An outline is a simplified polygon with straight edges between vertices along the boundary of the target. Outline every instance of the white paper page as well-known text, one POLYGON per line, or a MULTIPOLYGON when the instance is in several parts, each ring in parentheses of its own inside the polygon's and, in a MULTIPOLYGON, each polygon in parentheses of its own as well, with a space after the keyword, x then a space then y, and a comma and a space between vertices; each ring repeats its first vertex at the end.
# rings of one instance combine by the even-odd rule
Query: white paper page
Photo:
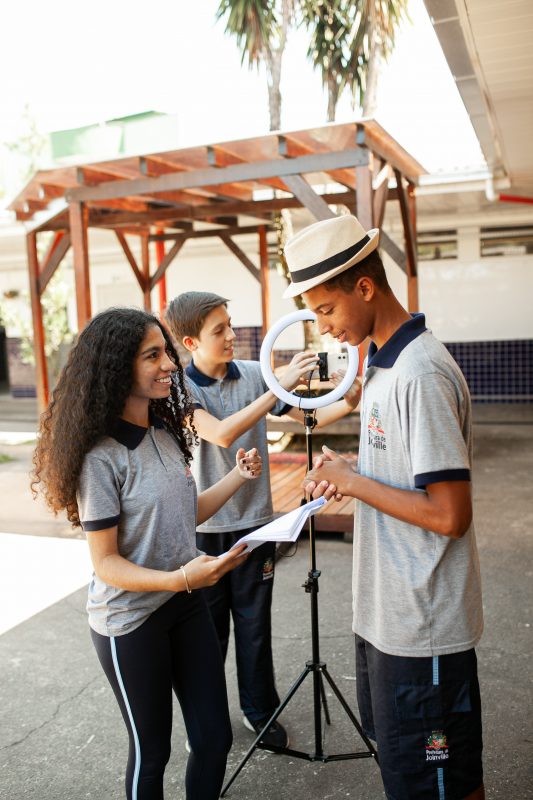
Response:
POLYGON ((281 516, 271 522, 248 534, 240 538, 233 546, 230 550, 237 548, 241 544, 246 543, 248 547, 248 551, 251 551, 262 544, 266 541, 282 542, 283 541, 295 541, 302 529, 307 519, 327 503, 324 497, 320 497, 281 516))

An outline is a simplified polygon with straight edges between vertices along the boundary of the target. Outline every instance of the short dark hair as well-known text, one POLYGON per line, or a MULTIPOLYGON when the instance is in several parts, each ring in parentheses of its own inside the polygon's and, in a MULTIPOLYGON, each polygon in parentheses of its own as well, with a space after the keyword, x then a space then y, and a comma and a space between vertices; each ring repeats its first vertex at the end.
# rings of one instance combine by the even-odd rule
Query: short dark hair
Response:
POLYGON ((358 280, 363 276, 371 278, 378 288, 385 293, 389 293, 391 291, 382 260, 377 250, 374 250, 361 261, 330 279, 323 284, 325 288, 329 290, 338 289, 348 294, 352 292, 358 280))
POLYGON ((214 309, 222 305, 227 306, 228 300, 216 294, 208 292, 191 291, 180 294, 170 302, 165 313, 165 319, 174 337, 180 342, 185 336, 199 337, 207 315, 214 309))

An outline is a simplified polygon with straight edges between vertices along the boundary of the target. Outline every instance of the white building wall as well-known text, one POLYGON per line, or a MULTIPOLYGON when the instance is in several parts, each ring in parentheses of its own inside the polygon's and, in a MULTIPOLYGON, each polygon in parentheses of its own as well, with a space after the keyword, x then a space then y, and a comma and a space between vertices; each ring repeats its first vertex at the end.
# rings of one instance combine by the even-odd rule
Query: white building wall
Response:
MULTIPOLYGON (((458 231, 459 259, 419 263, 420 309, 426 313, 428 323, 437 337, 446 342, 516 339, 533 339, 533 255, 515 255, 479 258, 479 228, 465 227, 458 231)), ((213 291, 230 299, 230 310, 235 327, 261 325, 260 285, 217 238, 188 241, 167 270, 167 294, 169 299, 182 291, 195 290, 213 291)), ((112 304, 142 305, 142 293, 113 232, 91 230, 89 236, 93 314, 112 304)), ((24 230, 21 225, 0 231, 0 302, 5 303, 4 292, 28 292, 24 230)), ((280 299, 286 283, 273 269, 270 273, 271 323, 295 309, 293 301, 280 299)), ((385 266, 393 290, 403 304, 407 303, 407 282, 404 273, 385 255, 385 266)), ((304 341, 299 326, 292 326, 281 335, 278 342, 279 347, 298 349, 304 341)), ((257 236, 235 238, 254 263, 259 264, 257 236)), ((140 264, 140 255, 135 236, 127 239, 140 264)), ((157 308, 157 291, 153 291, 153 307, 157 308)), ((72 264, 70 252, 64 262, 67 267, 72 264)), ((152 273, 155 268, 155 252, 152 252, 152 273)), ((71 316, 75 318, 72 305, 71 316)))

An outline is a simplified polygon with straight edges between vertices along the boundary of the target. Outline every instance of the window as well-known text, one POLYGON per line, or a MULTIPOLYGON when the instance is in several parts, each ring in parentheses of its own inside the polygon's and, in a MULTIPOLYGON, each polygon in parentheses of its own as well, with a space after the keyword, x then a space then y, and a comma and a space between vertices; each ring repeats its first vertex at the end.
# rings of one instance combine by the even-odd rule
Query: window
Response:
POLYGON ((419 232, 417 239, 418 261, 430 261, 442 259, 457 259, 457 230, 446 230, 444 231, 429 231, 419 232))
POLYGON ((524 255, 533 254, 533 226, 514 226, 510 227, 493 227, 481 228, 480 235, 480 251, 481 257, 494 256, 524 255))

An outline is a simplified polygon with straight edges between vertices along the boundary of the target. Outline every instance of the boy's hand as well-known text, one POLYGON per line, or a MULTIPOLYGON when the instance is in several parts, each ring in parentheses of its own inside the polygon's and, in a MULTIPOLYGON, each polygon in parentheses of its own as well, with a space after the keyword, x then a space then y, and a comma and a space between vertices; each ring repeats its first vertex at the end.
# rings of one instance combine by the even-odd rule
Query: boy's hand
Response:
MULTIPOLYGON (((344 399, 351 408, 352 410, 356 408, 360 401, 362 392, 362 382, 360 378, 356 377, 355 381, 346 392, 344 395, 344 399)), ((330 381, 333 383, 335 387, 339 386, 345 376, 346 371, 342 369, 330 374, 330 381)))
POLYGON ((295 355, 283 373, 279 381, 280 386, 290 392, 300 384, 308 381, 312 369, 316 368, 319 360, 317 354, 311 351, 304 351, 295 355))
POLYGON ((254 448, 246 452, 242 447, 236 452, 236 463, 240 476, 248 480, 252 480, 257 478, 261 475, 262 469, 262 459, 256 448, 254 448))
POLYGON ((354 478, 354 468, 350 462, 326 446, 322 447, 323 454, 313 460, 314 468, 307 473, 302 485, 305 491, 315 499, 323 495, 328 500, 333 497, 337 500, 341 500, 345 494, 349 494, 350 485, 354 478))

